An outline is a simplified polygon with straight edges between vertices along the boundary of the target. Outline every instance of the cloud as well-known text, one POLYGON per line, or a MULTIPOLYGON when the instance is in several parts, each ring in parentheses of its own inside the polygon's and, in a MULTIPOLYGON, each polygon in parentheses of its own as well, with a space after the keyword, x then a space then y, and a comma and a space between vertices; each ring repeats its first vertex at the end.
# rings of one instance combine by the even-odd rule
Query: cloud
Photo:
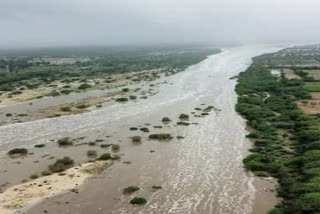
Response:
POLYGON ((1 0, 0 5, 0 46, 21 46, 70 45, 105 44, 147 43, 166 42, 186 42, 232 40, 313 40, 320 38, 320 15, 319 11, 320 1, 316 0, 219 0, 132 0, 128 1, 120 0, 25 0, 1 0))

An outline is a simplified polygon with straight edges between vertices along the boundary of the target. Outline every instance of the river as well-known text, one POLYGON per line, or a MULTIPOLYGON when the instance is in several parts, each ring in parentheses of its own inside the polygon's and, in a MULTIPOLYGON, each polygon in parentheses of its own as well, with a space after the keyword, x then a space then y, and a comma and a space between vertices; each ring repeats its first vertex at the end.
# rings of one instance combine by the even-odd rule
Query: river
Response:
POLYGON ((109 105, 101 109, 82 114, 34 121, 26 123, 7 125, 0 128, 0 147, 2 151, 12 146, 31 144, 35 139, 48 138, 58 135, 77 133, 88 133, 93 131, 111 133, 121 146, 124 160, 132 161, 132 164, 115 164, 97 177, 89 179, 87 183, 80 188, 79 194, 67 193, 48 199, 30 208, 26 213, 31 214, 38 214, 47 209, 49 213, 65 214, 110 213, 120 214, 133 213, 158 214, 162 213, 183 214, 240 214, 253 213, 257 194, 254 177, 248 175, 243 168, 242 160, 248 153, 250 142, 244 137, 247 133, 245 122, 235 111, 235 107, 237 95, 234 90, 237 81, 229 79, 245 69, 250 65, 252 57, 265 53, 279 50, 281 48, 266 46, 244 46, 225 50, 219 54, 211 56, 199 64, 190 67, 185 71, 157 81, 165 81, 170 84, 160 84, 156 87, 159 93, 145 100, 123 104, 109 105), (202 118, 192 118, 191 121, 199 124, 183 127, 172 125, 165 128, 160 132, 169 132, 174 135, 181 135, 185 139, 169 142, 152 142, 145 140, 142 145, 136 146, 128 144, 128 137, 133 134, 127 131, 129 127, 149 123, 153 125, 159 125, 162 117, 176 118, 182 113, 189 113, 203 104, 211 105, 220 110, 212 112, 209 116, 202 118), (133 197, 123 195, 120 190, 131 185, 137 185, 142 189, 135 195, 145 197, 148 201, 147 205, 134 207, 127 202, 133 197), (150 188, 154 185, 160 185, 163 189, 154 191, 150 188))

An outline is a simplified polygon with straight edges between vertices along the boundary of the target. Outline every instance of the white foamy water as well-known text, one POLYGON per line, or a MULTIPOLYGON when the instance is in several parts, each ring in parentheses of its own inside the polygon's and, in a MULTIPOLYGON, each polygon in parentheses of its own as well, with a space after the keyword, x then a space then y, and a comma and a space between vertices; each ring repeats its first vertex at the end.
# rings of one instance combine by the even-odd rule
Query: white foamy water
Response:
MULTIPOLYGON (((185 71, 165 79, 172 84, 159 85, 158 94, 146 100, 122 105, 117 104, 95 111, 83 114, 42 120, 21 124, 8 125, 0 128, 0 149, 12 144, 19 145, 31 143, 33 139, 46 136, 53 136, 58 133, 62 133, 88 129, 101 126, 116 127, 126 124, 135 124, 137 120, 152 118, 156 115, 174 115, 185 111, 187 113, 202 103, 211 104, 222 111, 201 119, 200 125, 194 125, 179 129, 180 134, 185 137, 182 143, 173 144, 170 150, 156 155, 154 161, 144 160, 142 165, 134 165, 130 166, 134 175, 126 180, 122 177, 131 175, 119 174, 116 166, 108 172, 108 181, 104 181, 104 190, 93 184, 85 190, 86 194, 77 196, 78 204, 72 209, 63 211, 62 213, 112 213, 136 213, 157 214, 161 213, 184 214, 242 214, 251 213, 255 190, 253 184, 253 179, 245 174, 241 160, 246 156, 249 143, 245 136, 245 122, 235 111, 236 96, 234 89, 236 82, 229 79, 245 69, 251 64, 251 58, 263 53, 276 51, 280 48, 261 46, 251 46, 230 49, 216 55, 211 56, 206 60, 189 68, 185 71), (93 195, 104 194, 123 187, 128 182, 142 186, 151 184, 155 179, 163 184, 164 190, 148 195, 148 205, 134 209, 128 205, 128 199, 124 198, 120 201, 103 203, 101 197, 90 204, 86 203, 93 195), (95 207, 101 207, 104 209, 93 211, 95 207)), ((62 212, 57 207, 55 213, 62 212)), ((30 213, 37 213, 31 209, 30 213)))

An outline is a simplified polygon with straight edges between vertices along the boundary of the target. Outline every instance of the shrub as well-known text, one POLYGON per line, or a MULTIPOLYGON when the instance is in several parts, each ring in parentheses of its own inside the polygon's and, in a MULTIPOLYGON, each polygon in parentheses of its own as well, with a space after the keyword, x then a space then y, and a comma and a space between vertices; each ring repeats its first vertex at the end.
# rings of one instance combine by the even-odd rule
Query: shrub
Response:
POLYGON ((43 171, 41 174, 42 176, 46 176, 51 175, 51 172, 47 171, 43 171))
POLYGON ((37 148, 42 148, 46 146, 45 144, 38 144, 33 147, 37 148))
POLYGON ((132 100, 136 100, 137 98, 137 96, 131 95, 128 97, 132 100))
POLYGON ((153 134, 149 135, 149 139, 156 140, 171 140, 173 138, 170 134, 166 134, 162 133, 160 134, 153 134))
POLYGON ((132 137, 131 138, 131 139, 133 143, 140 143, 142 140, 141 136, 134 136, 132 137))
POLYGON ((73 141, 69 138, 68 137, 60 139, 57 141, 57 142, 59 146, 72 146, 73 145, 73 141))
POLYGON ((82 84, 77 88, 80 90, 84 90, 92 87, 90 86, 92 85, 86 84, 82 84))
POLYGON ((132 127, 131 126, 130 131, 135 131, 139 129, 136 127, 132 127))
POLYGON ((112 150, 114 151, 118 151, 120 148, 120 146, 116 144, 113 144, 111 147, 112 150))
POLYGON ((158 190, 163 188, 160 186, 152 186, 153 191, 154 190, 158 190))
POLYGON ((102 154, 99 158, 99 160, 110 160, 111 158, 111 154, 109 153, 106 153, 102 154))
POLYGON ((89 106, 85 104, 81 104, 77 106, 75 106, 79 109, 84 109, 89 107, 89 106))
POLYGON ((140 190, 140 188, 136 186, 130 186, 123 189, 123 194, 130 194, 135 192, 139 190, 140 190))
POLYGON ((171 121, 172 120, 168 117, 163 117, 162 120, 163 123, 170 123, 171 121))
POLYGON ((71 112, 72 110, 70 106, 64 106, 66 107, 61 107, 60 110, 64 112, 71 112))
POLYGON ((101 144, 100 147, 103 148, 107 148, 111 146, 111 144, 101 144))
POLYGON ((116 101, 119 102, 127 102, 128 100, 128 98, 123 97, 121 98, 117 98, 116 101))
POLYGON ((180 114, 179 119, 182 120, 189 120, 189 115, 185 114, 180 114))
POLYGON ((37 179, 39 177, 38 174, 32 174, 30 177, 30 179, 37 179))
POLYGON ((190 124, 191 123, 180 121, 176 123, 178 124, 176 125, 185 126, 189 126, 190 124))
POLYGON ((124 88, 123 87, 122 92, 129 92, 129 88, 124 88))
POLYGON ((87 152, 87 156, 90 157, 97 157, 97 151, 93 150, 88 150, 87 152))
POLYGON ((111 158, 111 160, 119 160, 120 158, 120 156, 118 155, 112 155, 111 158))
POLYGON ((143 198, 139 197, 134 197, 131 201, 130 199, 130 204, 137 205, 143 205, 147 203, 147 200, 143 198))
POLYGON ((26 155, 28 154, 28 150, 24 148, 16 148, 14 149, 13 149, 9 151, 8 150, 8 155, 14 157, 16 157, 26 155))
POLYGON ((74 161, 70 158, 69 157, 65 157, 61 159, 58 159, 54 164, 50 165, 49 164, 49 169, 53 172, 61 172, 67 169, 72 167, 74 165, 74 161))
POLYGON ((143 132, 150 132, 148 128, 144 127, 143 127, 139 129, 143 132))

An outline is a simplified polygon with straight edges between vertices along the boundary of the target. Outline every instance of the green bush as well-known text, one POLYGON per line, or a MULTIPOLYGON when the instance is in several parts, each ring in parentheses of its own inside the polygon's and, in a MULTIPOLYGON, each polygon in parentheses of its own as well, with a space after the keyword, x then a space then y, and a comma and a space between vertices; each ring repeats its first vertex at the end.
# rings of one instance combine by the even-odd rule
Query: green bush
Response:
POLYGON ((140 188, 136 186, 130 186, 123 189, 123 191, 124 194, 131 194, 139 190, 140 190, 140 188))
POLYGON ((130 199, 130 204, 137 205, 143 205, 147 203, 147 200, 143 198, 139 197, 134 197, 131 201, 130 199))
POLYGON ((97 157, 97 151, 93 150, 88 150, 87 152, 87 156, 90 157, 97 157))
POLYGON ((68 137, 60 139, 57 141, 57 142, 59 146, 72 146, 73 145, 73 141, 69 138, 68 137))
POLYGON ((162 133, 160 134, 153 134, 149 135, 149 139, 154 140, 171 140, 173 137, 169 134, 162 133))
POLYGON ((99 158, 99 160, 110 160, 111 158, 111 154, 109 153, 106 153, 102 154, 99 158))
POLYGON ((28 154, 28 150, 24 148, 17 148, 13 149, 7 152, 9 153, 6 153, 10 156, 14 157, 15 156, 23 156, 28 154))
POLYGON ((74 165, 74 161, 70 158, 68 157, 64 157, 64 158, 56 160, 55 164, 49 165, 49 169, 53 172, 61 172, 66 170, 66 169, 70 168, 74 165))

